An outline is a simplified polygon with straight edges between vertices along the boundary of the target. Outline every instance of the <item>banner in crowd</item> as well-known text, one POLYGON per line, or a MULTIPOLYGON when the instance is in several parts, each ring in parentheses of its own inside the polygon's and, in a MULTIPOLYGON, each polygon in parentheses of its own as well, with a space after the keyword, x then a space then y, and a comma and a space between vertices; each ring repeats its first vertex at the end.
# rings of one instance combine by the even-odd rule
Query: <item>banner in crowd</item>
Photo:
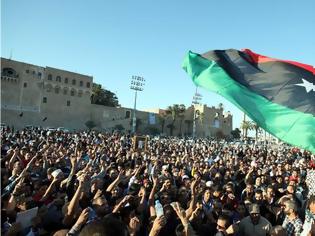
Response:
POLYGON ((257 54, 248 49, 241 51, 233 49, 228 50, 218 50, 210 51, 202 55, 191 52, 188 53, 183 63, 184 70, 191 76, 193 81, 196 85, 217 93, 221 95, 230 101, 243 111, 254 121, 261 127, 278 138, 287 143, 307 149, 315 153, 315 70, 313 66, 292 61, 280 60, 271 58, 257 54))

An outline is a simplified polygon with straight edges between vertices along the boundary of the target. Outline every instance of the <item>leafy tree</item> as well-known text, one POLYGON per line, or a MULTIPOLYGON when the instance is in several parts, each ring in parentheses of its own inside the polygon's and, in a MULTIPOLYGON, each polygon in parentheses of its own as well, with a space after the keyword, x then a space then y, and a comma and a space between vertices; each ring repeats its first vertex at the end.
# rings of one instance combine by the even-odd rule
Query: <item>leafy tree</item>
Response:
POLYGON ((241 137, 241 131, 237 128, 231 131, 231 135, 232 135, 234 139, 240 139, 241 137))
POLYGON ((175 104, 173 105, 168 107, 166 111, 166 114, 170 115, 172 119, 172 124, 173 125, 169 126, 170 132, 171 137, 173 134, 173 130, 175 126, 175 122, 179 116, 181 116, 185 111, 186 110, 185 105, 181 104, 175 104))
POLYGON ((110 91, 103 88, 102 87, 100 84, 93 83, 92 91, 91 102, 93 104, 103 105, 106 106, 115 107, 119 106, 118 98, 117 98, 116 94, 110 91))
POLYGON ((90 120, 86 122, 85 123, 86 127, 91 130, 92 129, 95 127, 96 127, 96 125, 94 121, 90 120))

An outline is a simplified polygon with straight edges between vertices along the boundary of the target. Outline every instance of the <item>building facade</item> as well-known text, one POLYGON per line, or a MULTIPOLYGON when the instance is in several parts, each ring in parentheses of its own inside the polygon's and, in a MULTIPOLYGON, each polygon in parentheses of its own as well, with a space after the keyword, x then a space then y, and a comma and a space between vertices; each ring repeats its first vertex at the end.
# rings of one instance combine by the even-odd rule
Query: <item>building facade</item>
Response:
MULTIPOLYGON (((93 77, 50 67, 43 67, 7 59, 1 57, 1 123, 20 129, 28 125, 46 127, 64 127, 70 130, 81 130, 87 128, 85 124, 88 121, 92 121, 95 125, 95 129, 110 131, 116 130, 127 131, 131 130, 132 123, 133 109, 120 107, 108 107, 100 105, 91 104, 93 77)), ((232 128, 232 114, 224 113, 222 108, 208 107, 205 105, 195 105, 186 109, 185 114, 174 122, 173 135, 192 135, 194 115, 197 111, 196 121, 196 135, 199 137, 216 136, 220 133, 226 136, 230 135, 232 128)), ((160 109, 153 109, 145 111, 136 111, 138 133, 164 133, 166 136, 170 134, 169 124, 173 122, 170 116, 164 116, 166 110, 160 109)))

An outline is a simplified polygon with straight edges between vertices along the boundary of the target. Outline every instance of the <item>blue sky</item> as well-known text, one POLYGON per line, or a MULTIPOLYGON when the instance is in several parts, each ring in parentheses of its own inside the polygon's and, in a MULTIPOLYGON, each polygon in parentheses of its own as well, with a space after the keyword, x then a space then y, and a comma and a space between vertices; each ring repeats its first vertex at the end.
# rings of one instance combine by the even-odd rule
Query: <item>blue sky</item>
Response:
MULTIPOLYGON (((195 88, 190 79, 180 66, 188 50, 200 53, 215 49, 235 48, 236 49, 249 48, 258 53, 277 58, 294 60, 315 66, 315 1, 271 0, 259 1, 247 0, 241 1, 225 0, 215 1, 161 0, 157 1, 145 0, 105 1, 87 0, 29 0, 25 1, 13 0, 1 0, 1 56, 8 58, 12 54, 12 59, 43 66, 49 66, 94 76, 94 82, 100 83, 106 88, 117 93, 121 105, 125 107, 133 107, 134 94, 129 88, 131 76, 138 75, 146 79, 145 89, 138 97, 138 109, 158 107, 165 108, 170 104, 181 103, 190 106, 195 88)), ((221 103, 234 114, 234 127, 238 127, 243 114, 232 104, 220 96, 200 89, 203 98, 202 102, 210 106, 221 103)))

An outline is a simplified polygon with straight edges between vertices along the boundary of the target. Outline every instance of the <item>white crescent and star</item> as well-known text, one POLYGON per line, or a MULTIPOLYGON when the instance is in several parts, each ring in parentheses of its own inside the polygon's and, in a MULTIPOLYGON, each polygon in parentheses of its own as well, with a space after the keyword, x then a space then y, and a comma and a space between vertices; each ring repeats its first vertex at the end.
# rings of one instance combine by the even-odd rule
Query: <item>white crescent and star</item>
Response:
POLYGON ((312 91, 315 92, 315 84, 312 83, 308 81, 303 78, 302 77, 302 82, 304 83, 297 84, 295 85, 300 86, 305 88, 307 93, 312 92, 312 91))

